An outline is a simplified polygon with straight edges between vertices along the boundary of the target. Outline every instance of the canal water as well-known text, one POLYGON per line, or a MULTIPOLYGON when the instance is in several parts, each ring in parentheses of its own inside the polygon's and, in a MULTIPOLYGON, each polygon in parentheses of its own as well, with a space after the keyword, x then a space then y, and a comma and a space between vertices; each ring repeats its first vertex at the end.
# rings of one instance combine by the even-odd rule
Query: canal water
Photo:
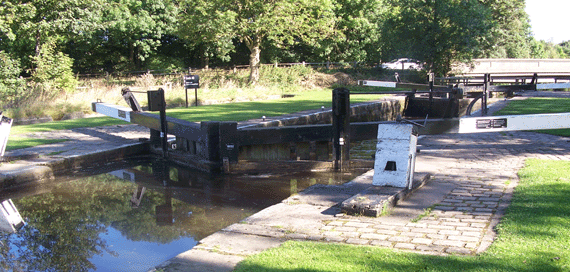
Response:
POLYGON ((363 172, 349 173, 325 173, 313 172, 270 175, 216 176, 181 168, 166 162, 139 159, 77 172, 72 177, 59 177, 56 181, 10 190, 0 191, 0 202, 11 201, 25 224, 16 232, 0 231, 0 271, 145 271, 195 246, 199 240, 225 227, 237 222, 314 184, 341 184, 351 180, 363 172))

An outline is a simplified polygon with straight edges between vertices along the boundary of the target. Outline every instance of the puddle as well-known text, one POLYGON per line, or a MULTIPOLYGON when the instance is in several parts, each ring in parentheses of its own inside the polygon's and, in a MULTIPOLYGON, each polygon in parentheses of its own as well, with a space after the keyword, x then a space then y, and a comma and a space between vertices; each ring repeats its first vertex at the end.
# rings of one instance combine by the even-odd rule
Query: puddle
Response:
POLYGON ((314 184, 341 184, 349 181, 359 174, 307 172, 276 176, 269 175, 249 176, 214 176, 182 168, 166 163, 145 160, 125 162, 129 166, 119 170, 117 164, 78 173, 72 177, 61 177, 52 182, 11 191, 0 191, 0 202, 6 204, 11 200, 16 213, 20 215, 23 226, 13 225, 17 231, 0 231, 0 271, 145 271, 195 246, 199 240, 225 227, 237 222, 314 184), (93 175, 93 171, 106 173, 93 175))

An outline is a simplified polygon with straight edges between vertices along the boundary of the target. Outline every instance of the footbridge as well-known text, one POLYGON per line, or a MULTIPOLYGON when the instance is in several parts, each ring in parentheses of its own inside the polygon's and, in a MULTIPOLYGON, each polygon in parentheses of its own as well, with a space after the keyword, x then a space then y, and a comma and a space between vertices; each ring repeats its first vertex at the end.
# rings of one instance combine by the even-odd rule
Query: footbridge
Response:
POLYGON ((467 76, 467 75, 484 74, 488 73, 492 74, 509 73, 531 73, 547 74, 566 73, 570 72, 570 59, 474 59, 471 65, 461 64, 454 68, 455 74, 467 76))

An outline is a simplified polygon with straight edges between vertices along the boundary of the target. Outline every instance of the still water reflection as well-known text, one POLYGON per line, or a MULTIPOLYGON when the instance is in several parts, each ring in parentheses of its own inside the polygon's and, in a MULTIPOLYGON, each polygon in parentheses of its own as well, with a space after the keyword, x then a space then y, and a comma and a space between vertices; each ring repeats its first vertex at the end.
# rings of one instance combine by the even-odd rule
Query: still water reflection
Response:
POLYGON ((327 173, 299 173, 283 175, 241 176, 211 176, 160 162, 145 161, 121 170, 116 170, 111 166, 106 167, 107 173, 91 176, 80 175, 72 179, 63 177, 57 181, 15 191, 0 191, 0 202, 11 200, 26 225, 15 232, 0 232, 0 270, 19 271, 145 271, 193 247, 201 239, 225 227, 241 220, 314 184, 340 184, 351 180, 355 174, 327 173))

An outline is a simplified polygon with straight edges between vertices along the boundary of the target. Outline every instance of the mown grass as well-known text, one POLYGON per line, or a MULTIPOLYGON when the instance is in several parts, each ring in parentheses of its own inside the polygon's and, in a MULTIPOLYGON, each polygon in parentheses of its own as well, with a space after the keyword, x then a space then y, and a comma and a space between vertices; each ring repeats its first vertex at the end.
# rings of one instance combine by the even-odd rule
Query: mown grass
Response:
POLYGON ((14 126, 11 129, 6 148, 7 151, 37 146, 47 144, 52 144, 67 141, 64 139, 45 139, 39 138, 21 137, 20 135, 29 133, 48 132, 57 130, 74 129, 74 128, 103 126, 123 124, 127 124, 126 122, 109 117, 97 117, 93 118, 87 118, 70 120, 58 121, 37 124, 14 126))
POLYGON ((497 228, 498 238, 487 251, 477 256, 433 256, 373 247, 311 242, 288 242, 277 248, 269 250, 248 258, 239 264, 235 271, 352 271, 510 271, 570 271, 570 233, 567 229, 570 223, 570 162, 539 160, 528 160, 526 167, 520 171, 520 183, 516 189, 511 204, 497 228))
MULTIPOLYGON (((293 97, 274 100, 254 101, 200 106, 191 108, 177 108, 168 110, 167 115, 173 117, 193 122, 202 121, 243 121, 251 119, 260 118, 263 116, 269 117, 298 112, 306 110, 319 109, 324 106, 326 108, 330 108, 332 103, 332 94, 331 90, 326 90, 322 91, 311 91, 298 94, 293 97)), ((351 103, 358 103, 378 99, 382 97, 381 95, 358 95, 356 96, 351 96, 351 103)))
MULTIPOLYGON (((557 113, 570 112, 570 99, 564 98, 527 98, 529 99, 511 101, 506 107, 496 112, 494 115, 514 115, 529 114, 552 113, 557 113)), ((556 129, 554 130, 540 130, 535 132, 537 132, 554 135, 570 137, 570 129, 556 129)))
MULTIPOLYGON (((175 108, 167 110, 167 115, 176 118, 193 122, 206 121, 241 121, 258 118, 275 116, 307 110, 316 109, 323 107, 330 108, 332 103, 332 90, 328 89, 318 91, 309 91, 300 93, 294 97, 281 99, 232 103, 208 105, 187 108, 183 107, 175 108)), ((62 140, 31 139, 18 136, 23 134, 41 132, 48 132, 58 130, 79 128, 82 127, 91 127, 127 124, 126 122, 116 119, 108 117, 96 117, 71 120, 57 121, 39 124, 16 126, 12 127, 10 136, 8 141, 7 150, 11 150, 64 141, 62 140)), ((351 102, 355 103, 379 99, 381 95, 358 95, 351 97, 351 102)))

